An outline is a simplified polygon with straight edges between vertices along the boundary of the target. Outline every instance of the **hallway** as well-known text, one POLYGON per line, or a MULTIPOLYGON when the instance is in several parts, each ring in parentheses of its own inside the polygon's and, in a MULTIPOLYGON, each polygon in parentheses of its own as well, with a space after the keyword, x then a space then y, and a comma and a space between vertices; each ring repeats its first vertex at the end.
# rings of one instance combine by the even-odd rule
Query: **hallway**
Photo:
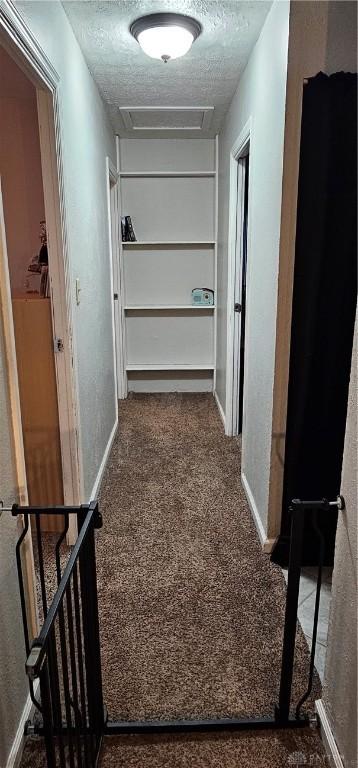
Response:
MULTIPOLYGON (((120 426, 99 494, 104 527, 98 532, 96 543, 104 699, 111 719, 205 718, 271 715, 278 695, 286 585, 281 570, 263 554, 239 479, 240 448, 237 440, 224 437, 214 401, 211 395, 131 395, 120 407, 120 426)), ((291 731, 132 736, 105 738, 101 768, 150 768, 217 765, 221 768, 285 768, 300 753, 315 766, 325 766, 322 745, 315 730, 291 731)), ((308 672, 308 651, 304 634, 298 628, 293 697, 294 703, 305 689, 308 672)), ((43 768, 44 755, 30 738, 20 768, 43 768)), ((319 696, 319 681, 316 675, 313 699, 319 696)))
MULTIPOLYGON (((262 551, 239 479, 240 450, 237 441, 225 438, 212 395, 170 395, 133 395, 121 405, 120 426, 101 488, 100 505, 105 524, 97 537, 97 563, 104 691, 104 698, 111 717, 117 719, 186 718, 271 715, 278 694, 285 595, 284 580, 280 569, 272 565, 262 551)), ((308 653, 303 634, 299 631, 297 647, 294 702, 303 691, 307 679, 308 653)))
POLYGON ((120 0, 113 2, 74 0, 0 0, 0 415, 2 439, 0 467, 0 768, 285 768, 306 765, 357 767, 357 690, 352 672, 357 657, 357 447, 355 362, 351 360, 356 306, 356 179, 357 3, 284 0, 120 0))

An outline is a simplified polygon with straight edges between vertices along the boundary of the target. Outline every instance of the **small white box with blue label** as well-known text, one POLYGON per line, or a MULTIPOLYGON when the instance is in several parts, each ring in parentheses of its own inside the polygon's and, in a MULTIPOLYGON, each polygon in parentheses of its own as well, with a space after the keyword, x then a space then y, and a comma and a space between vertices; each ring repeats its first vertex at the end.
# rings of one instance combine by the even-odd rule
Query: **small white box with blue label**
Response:
POLYGON ((213 290, 205 288, 196 288, 192 290, 192 305, 199 306, 209 306, 214 304, 214 294, 213 290))

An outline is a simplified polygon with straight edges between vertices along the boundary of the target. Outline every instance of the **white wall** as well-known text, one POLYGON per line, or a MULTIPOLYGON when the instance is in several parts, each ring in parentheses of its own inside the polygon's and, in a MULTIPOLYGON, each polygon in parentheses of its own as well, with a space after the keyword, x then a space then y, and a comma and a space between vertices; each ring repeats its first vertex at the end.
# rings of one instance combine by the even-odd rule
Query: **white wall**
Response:
POLYGON ((266 526, 269 484, 277 293, 277 277, 278 273, 286 87, 289 11, 289 2, 275 2, 268 15, 261 33, 242 76, 219 138, 219 208, 217 376, 217 393, 224 410, 226 410, 226 346, 229 184, 229 162, 231 148, 248 120, 252 118, 252 132, 250 150, 249 224, 251 235, 249 246, 246 345, 244 429, 243 438, 242 469, 251 492, 253 501, 264 526, 266 526))
MULTIPOLYGON (((26 2, 16 4, 27 24, 57 71, 61 80, 59 88, 65 191, 68 216, 67 230, 73 291, 75 276, 80 278, 82 290, 80 306, 74 308, 74 329, 77 358, 81 433, 83 453, 84 497, 89 498, 115 419, 115 405, 108 234, 105 156, 109 155, 114 163, 116 159, 114 137, 103 105, 60 2, 26 2)), ((25 702, 28 690, 24 670, 24 655, 16 573, 13 554, 16 540, 15 524, 1 518, 0 557, 0 767, 4 768, 25 702)), ((11 437, 10 410, 3 339, 0 335, 0 498, 9 503, 17 500, 17 493, 11 437)))
MULTIPOLYGON (((358 475, 357 458, 358 447, 357 434, 357 408, 358 404, 357 381, 357 356, 358 330, 356 325, 353 354, 343 463, 342 492, 346 499, 347 512, 339 516, 337 532, 332 597, 323 698, 331 727, 346 768, 357 764, 357 547, 358 535, 357 523, 358 489, 357 479, 358 475)), ((357 7, 355 2, 346 3, 330 2, 328 10, 328 19, 326 65, 328 71, 346 70, 357 71, 357 7)))
POLYGON ((65 191, 67 208, 67 230, 73 291, 76 277, 80 278, 81 302, 74 312, 74 327, 77 356, 81 436, 83 453, 84 496, 89 498, 115 419, 115 404, 111 307, 108 221, 107 215, 106 177, 105 158, 107 154, 116 164, 115 141, 104 106, 60 2, 30 2, 15 3, 35 37, 60 76, 59 86, 65 191))
POLYGON ((341 490, 346 502, 346 510, 339 514, 336 542, 335 561, 332 589, 332 603, 329 626, 327 653, 323 699, 331 727, 346 768, 357 765, 357 668, 357 551, 358 529, 357 525, 358 485, 357 481, 358 473, 357 459, 358 447, 357 418, 358 397, 357 384, 357 357, 358 327, 356 326, 355 341, 349 395, 341 490))

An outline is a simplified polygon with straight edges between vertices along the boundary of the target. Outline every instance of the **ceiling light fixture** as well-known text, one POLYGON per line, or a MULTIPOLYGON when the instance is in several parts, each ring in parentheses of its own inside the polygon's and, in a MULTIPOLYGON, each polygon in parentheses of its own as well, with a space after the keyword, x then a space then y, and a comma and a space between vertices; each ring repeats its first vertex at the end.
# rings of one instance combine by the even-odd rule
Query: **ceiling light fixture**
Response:
POLYGON ((200 23, 192 17, 174 13, 158 13, 141 17, 134 21, 130 27, 130 32, 137 41, 144 52, 150 57, 160 59, 166 63, 171 59, 175 59, 184 55, 188 52, 192 44, 200 34, 202 29, 200 23))

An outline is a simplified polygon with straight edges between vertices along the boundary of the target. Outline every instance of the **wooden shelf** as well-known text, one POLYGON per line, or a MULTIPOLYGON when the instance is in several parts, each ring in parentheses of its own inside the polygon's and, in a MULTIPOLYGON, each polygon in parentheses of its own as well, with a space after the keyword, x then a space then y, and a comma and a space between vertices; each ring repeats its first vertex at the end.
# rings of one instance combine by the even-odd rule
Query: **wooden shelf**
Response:
POLYGON ((216 173, 215 171, 142 171, 123 171, 118 174, 123 178, 167 178, 206 178, 215 177, 216 173))
POLYGON ((205 370, 214 370, 214 364, 200 364, 196 365, 192 364, 179 364, 169 363, 167 364, 129 364, 125 367, 128 372, 133 371, 167 371, 172 370, 185 371, 190 370, 194 371, 205 370))
POLYGON ((198 241, 190 240, 188 241, 122 241, 122 245, 123 249, 126 249, 142 247, 175 247, 181 247, 204 246, 215 247, 216 241, 212 240, 208 240, 198 241))
POLYGON ((136 310, 160 311, 163 310, 167 311, 168 310, 190 310, 188 311, 195 310, 193 311, 202 310, 214 310, 216 305, 191 305, 183 304, 173 305, 175 304, 167 305, 142 305, 125 305, 124 309, 129 311, 136 310))

